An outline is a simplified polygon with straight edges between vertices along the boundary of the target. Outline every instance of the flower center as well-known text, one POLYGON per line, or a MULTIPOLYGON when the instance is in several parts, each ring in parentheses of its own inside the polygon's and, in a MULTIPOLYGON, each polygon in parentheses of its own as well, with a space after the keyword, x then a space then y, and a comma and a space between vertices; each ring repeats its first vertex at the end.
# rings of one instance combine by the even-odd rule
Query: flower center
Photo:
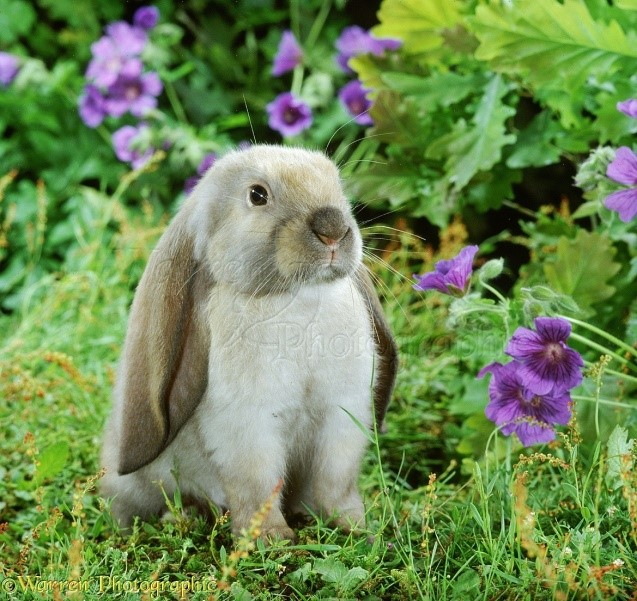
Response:
POLYGON ((121 66, 121 62, 122 62, 119 57, 112 57, 106 61, 105 66, 106 70, 110 72, 115 72, 115 73, 119 71, 121 66))
POLYGON ((289 107, 284 110, 283 116, 283 120, 288 124, 292 124, 296 122, 300 116, 300 112, 295 107, 289 107))
POLYGON ((535 395, 530 399, 529 403, 532 407, 537 408, 539 408, 542 404, 542 399, 539 395, 535 395))
POLYGON ((131 101, 137 99, 141 94, 141 87, 137 84, 131 84, 126 87, 125 92, 125 96, 126 100, 131 101))
POLYGON ((545 359, 554 364, 559 363, 563 361, 565 356, 565 351, 563 347, 560 343, 556 342, 551 342, 546 345, 544 352, 545 359))
POLYGON ((364 112, 365 110, 364 102, 359 99, 357 99, 350 102, 350 107, 351 111, 353 114, 358 115, 364 112))

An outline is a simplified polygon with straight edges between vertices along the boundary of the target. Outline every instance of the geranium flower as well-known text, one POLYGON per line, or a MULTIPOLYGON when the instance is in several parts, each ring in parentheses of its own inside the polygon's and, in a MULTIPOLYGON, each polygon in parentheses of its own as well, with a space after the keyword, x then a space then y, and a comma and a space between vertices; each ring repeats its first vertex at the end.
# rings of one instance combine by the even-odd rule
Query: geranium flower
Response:
POLYGON ((518 328, 514 333, 504 352, 521 362, 518 369, 527 389, 538 395, 544 395, 556 391, 569 390, 582 382, 582 374, 583 360, 579 353, 566 345, 566 341, 571 334, 571 324, 563 318, 539 317, 533 321, 537 331, 522 327, 518 328))
POLYGON ((435 271, 425 274, 421 276, 417 275, 412 276, 418 281, 413 287, 417 291, 436 290, 454 296, 463 296, 468 291, 472 269, 473 258, 478 251, 479 247, 474 245, 463 248, 457 256, 450 260, 444 260, 438 261, 435 265, 435 271))
POLYGON ((487 372, 492 374, 489 386, 489 403, 485 410, 486 417, 497 424, 504 436, 515 433, 524 446, 551 441, 555 438, 554 424, 567 424, 571 416, 569 392, 563 389, 540 395, 529 389, 521 369, 523 365, 514 361, 504 365, 496 362, 486 366, 479 372, 478 377, 483 377, 487 372))
POLYGON ((134 13, 133 20, 134 26, 147 31, 153 29, 158 23, 160 14, 159 9, 155 6, 145 6, 140 8, 134 13))
POLYGON ((274 58, 272 74, 277 77, 287 72, 292 70, 301 63, 303 56, 303 52, 294 35, 291 31, 287 30, 283 32, 278 48, 277 53, 274 58))
POLYGON ((289 92, 278 95, 271 103, 266 106, 269 117, 268 124, 272 129, 281 133, 284 137, 293 136, 310 127, 312 123, 312 112, 309 106, 289 92))
POLYGON ((7 86, 14 80, 19 70, 19 63, 17 57, 9 53, 4 52, 0 52, 0 85, 7 86))
MULTIPOLYGON (((637 185, 637 156, 629 147, 621 147, 616 151, 615 158, 608 166, 606 173, 607 176, 617 182, 626 185, 637 185)), ((631 221, 637 214, 637 188, 627 188, 629 189, 620 190, 611 194, 605 198, 604 204, 609 210, 617 211, 621 220, 627 223, 631 221)))
POLYGON ((84 123, 89 127, 94 128, 100 125, 107 114, 107 108, 105 99, 97 87, 89 83, 84 89, 84 94, 80 97, 79 106, 80 115, 84 123))
POLYGON ((208 169, 213 165, 217 158, 217 155, 214 153, 207 153, 200 162, 196 170, 197 175, 188 178, 184 185, 184 190, 186 194, 190 194, 198 182, 208 169))
POLYGON ((143 123, 136 127, 128 125, 121 128, 114 132, 112 136, 112 140, 115 153, 118 159, 124 162, 130 162, 134 169, 138 169, 144 166, 148 162, 154 151, 153 147, 149 147, 142 151, 137 148, 136 143, 141 135, 144 135, 149 128, 143 123))
POLYGON ((361 125, 372 125, 373 121, 368 111, 372 104, 366 95, 369 91, 363 87, 359 80, 353 80, 341 88, 338 94, 339 99, 349 113, 354 117, 354 121, 361 125))
POLYGON ((372 54, 376 56, 381 56, 385 51, 398 49, 402 43, 400 40, 388 38, 375 38, 368 32, 358 26, 355 25, 344 28, 336 42, 336 46, 338 53, 336 60, 342 70, 348 73, 353 73, 352 69, 348 66, 348 61, 353 57, 362 54, 372 54))
POLYGON ((154 72, 149 72, 133 77, 120 75, 113 85, 109 87, 106 102, 108 113, 113 116, 119 117, 128 111, 135 116, 142 117, 157 106, 157 97, 161 94, 163 87, 159 76, 154 72))
POLYGON ((147 35, 144 29, 130 24, 124 21, 118 21, 107 25, 106 30, 107 36, 113 41, 120 52, 123 56, 128 57, 140 56, 147 42, 147 35))
POLYGON ((637 118, 637 99, 629 99, 625 101, 616 104, 617 109, 625 114, 630 117, 637 118))
POLYGON ((91 49, 93 57, 88 66, 86 73, 86 77, 94 82, 97 86, 105 88, 114 84, 118 76, 122 75, 126 77, 136 77, 141 74, 143 67, 141 60, 137 58, 124 55, 119 47, 114 40, 106 36, 104 36, 91 45, 91 49))

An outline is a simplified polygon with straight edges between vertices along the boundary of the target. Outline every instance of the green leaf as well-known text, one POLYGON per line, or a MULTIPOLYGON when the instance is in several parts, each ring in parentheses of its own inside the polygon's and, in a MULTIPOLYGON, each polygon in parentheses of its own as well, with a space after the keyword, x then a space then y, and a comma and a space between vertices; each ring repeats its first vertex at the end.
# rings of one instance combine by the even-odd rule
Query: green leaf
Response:
POLYGON ((593 124, 595 131, 599 132, 599 138, 598 143, 603 144, 609 142, 616 143, 620 141, 624 136, 637 133, 637 120, 622 113, 617 110, 617 103, 634 96, 634 87, 629 79, 624 81, 618 81, 614 83, 614 88, 612 92, 602 91, 596 96, 596 100, 598 107, 595 112, 596 118, 593 124))
POLYGON ((314 570, 319 574, 325 582, 332 583, 339 583, 346 575, 348 571, 347 567, 339 560, 331 558, 326 558, 324 559, 317 559, 314 563, 314 570))
POLYGON ((499 75, 494 75, 486 87, 483 96, 478 105, 471 126, 462 119, 457 121, 452 132, 437 139, 427 148, 426 157, 440 159, 448 157, 445 166, 448 178, 456 190, 462 189, 477 172, 488 170, 500 161, 503 147, 514 142, 516 136, 506 133, 505 121, 515 113, 514 109, 504 104, 501 99, 509 90, 499 75))
POLYGON ((374 57, 370 55, 359 55, 349 60, 348 64, 356 73, 363 86, 371 90, 376 90, 383 87, 383 82, 381 78, 383 72, 374 57))
POLYGON ((21 0, 3 0, 3 5, 0 11, 0 42, 9 44, 15 41, 19 37, 28 33, 31 29, 36 19, 36 12, 30 4, 21 0))
POLYGON ((344 577, 339 584, 339 589, 344 592, 351 591, 358 587, 363 582, 368 579, 369 573, 366 569, 359 566, 354 566, 348 570, 344 577))
POLYGON ((451 599, 454 601, 463 601, 469 597, 475 597, 479 596, 480 586, 480 578, 479 573, 472 569, 468 569, 460 574, 452 583, 452 594, 451 599))
POLYGON ((359 201, 374 205, 380 201, 381 207, 386 199, 394 208, 406 203, 416 196, 419 185, 420 173, 414 164, 401 164, 379 160, 377 163, 357 172, 348 182, 348 191, 356 197, 359 201))
POLYGON ((506 161, 507 167, 512 168, 539 167, 557 163, 561 155, 560 149, 553 142, 563 131, 559 124, 553 120, 548 111, 544 111, 535 117, 529 125, 518 134, 515 146, 513 151, 506 161))
POLYGON ((43 450, 38 457, 38 465, 35 473, 34 484, 36 487, 41 485, 46 480, 52 478, 62 471, 66 463, 69 453, 69 447, 67 442, 61 441, 50 446, 43 450))
POLYGON ((483 212, 500 208, 504 200, 511 199, 514 197, 513 184, 518 183, 522 180, 522 173, 520 170, 508 169, 502 164, 498 164, 488 171, 484 171, 476 175, 471 182, 471 186, 465 189, 462 194, 462 204, 465 206, 474 206, 478 211, 483 212))
POLYGON ((475 74, 463 75, 451 72, 447 73, 435 73, 426 77, 410 74, 394 72, 381 73, 381 80, 391 89, 405 95, 417 96, 422 106, 430 110, 438 106, 448 107, 461 101, 485 85, 485 74, 475 74))
POLYGON ((424 55, 443 45, 444 41, 443 34, 445 30, 452 29, 460 22, 461 18, 460 10, 461 4, 458 0, 428 0, 424 2, 420 0, 384 0, 378 13, 378 17, 380 24, 373 28, 372 33, 378 37, 391 37, 403 40, 403 51, 409 54, 424 55))
POLYGON ((607 468, 605 476, 606 484, 613 490, 623 487, 624 481, 622 477, 622 473, 631 473, 633 466, 632 452, 635 445, 634 439, 628 439, 628 431, 620 425, 616 425, 609 437, 607 444, 607 468))
POLYGON ((582 85, 592 76, 597 74, 605 76, 620 71, 631 76, 637 69, 637 39, 633 32, 625 33, 616 21, 603 22, 594 20, 585 3, 580 0, 566 0, 562 3, 552 0, 535 0, 531 2, 508 2, 483 4, 477 7, 475 16, 469 20, 473 30, 481 43, 475 54, 478 59, 488 61, 495 70, 521 77, 535 88, 543 86, 568 93, 575 88, 582 85))
POLYGON ((402 98, 396 93, 386 90, 380 90, 370 110, 370 114, 374 122, 374 126, 371 133, 377 140, 386 143, 393 142, 402 146, 403 150, 416 146, 424 147, 423 141, 424 135, 420 136, 413 134, 423 131, 424 127, 419 119, 417 103, 414 98, 402 98))
POLYGON ((314 563, 314 569, 322 578, 324 582, 336 584, 341 592, 351 591, 368 578, 369 572, 364 568, 357 566, 349 569, 339 560, 332 558, 327 558, 323 559, 317 559, 314 563))
POLYGON ((614 5, 618 8, 624 10, 637 10, 637 0, 615 0, 614 5))
POLYGON ((251 601, 255 598, 249 591, 244 588, 237 582, 233 582, 231 586, 231 590, 233 597, 234 601, 251 601))
POLYGON ((590 309, 593 304, 600 302, 609 298, 614 294, 615 288, 605 283, 620 270, 621 265, 613 260, 616 251, 611 242, 607 237, 597 233, 580 230, 574 240, 563 236, 558 240, 554 262, 544 264, 544 273, 548 283, 555 291, 571 296, 576 303, 585 311, 590 309))

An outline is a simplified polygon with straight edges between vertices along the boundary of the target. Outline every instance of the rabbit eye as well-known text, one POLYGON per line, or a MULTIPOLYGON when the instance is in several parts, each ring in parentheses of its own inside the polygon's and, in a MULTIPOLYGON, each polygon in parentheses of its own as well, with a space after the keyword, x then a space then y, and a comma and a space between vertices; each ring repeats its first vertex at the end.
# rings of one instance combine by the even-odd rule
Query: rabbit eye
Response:
POLYGON ((263 186, 259 185, 255 185, 250 188, 249 193, 249 199, 252 205, 257 206, 262 206, 267 204, 268 200, 268 192, 263 186))

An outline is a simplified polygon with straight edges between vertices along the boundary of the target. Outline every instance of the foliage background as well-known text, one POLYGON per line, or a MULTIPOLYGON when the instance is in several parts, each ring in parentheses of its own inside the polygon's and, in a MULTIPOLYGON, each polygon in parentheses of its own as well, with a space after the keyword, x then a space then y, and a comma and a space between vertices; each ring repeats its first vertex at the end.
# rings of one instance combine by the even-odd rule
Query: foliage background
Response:
MULTIPOLYGON (((637 338, 636 231, 601 204, 614 185, 604 174, 616 146, 632 147, 637 121, 616 111, 617 102, 637 95, 637 4, 631 0, 448 1, 386 0, 380 5, 321 1, 157 2, 162 17, 144 57, 165 83, 158 110, 147 117, 158 152, 147 167, 134 173, 114 155, 110 134, 132 119, 108 120, 95 130, 84 126, 77 109, 92 45, 108 22, 131 18, 138 4, 83 0, 6 0, 0 15, 0 49, 20 56, 21 68, 14 82, 0 90, 0 327, 4 346, 0 356, 0 479, 0 577, 30 575, 63 581, 109 574, 160 581, 207 574, 222 583, 216 594, 233 598, 333 598, 634 599, 637 570, 637 485, 634 468, 635 405, 634 360, 598 362, 609 340, 581 328, 572 344, 585 354, 590 369, 576 405, 577 418, 555 443, 534 453, 496 435, 483 413, 487 400, 486 383, 474 378, 481 366, 503 357, 503 313, 513 328, 536 315, 562 313, 582 320, 634 347, 637 338), (312 104, 314 125, 291 143, 326 149, 340 164, 364 231, 381 292, 401 349, 402 367, 387 434, 371 449, 361 484, 369 509, 369 537, 348 537, 320 524, 301 529, 299 545, 267 548, 248 537, 234 546, 223 516, 211 526, 194 517, 141 525, 130 539, 118 533, 94 487, 101 430, 132 293, 154 243, 184 197, 183 186, 207 152, 221 152, 245 140, 282 141, 267 125, 265 105, 292 86, 312 104), (490 284, 508 297, 506 308, 476 280, 475 294, 463 302, 413 292, 410 274, 431 270, 436 259, 449 258, 468 242, 480 244, 480 262, 503 256, 505 271, 490 284), (347 79, 334 62, 334 43, 344 26, 373 26, 375 35, 402 39, 402 50, 379 57, 359 56, 350 63, 374 99, 372 128, 357 126, 334 96, 347 79), (291 27, 306 52, 303 70, 277 80, 269 73, 282 30, 291 27)), ((52 598, 32 590, 24 598, 52 598)))

